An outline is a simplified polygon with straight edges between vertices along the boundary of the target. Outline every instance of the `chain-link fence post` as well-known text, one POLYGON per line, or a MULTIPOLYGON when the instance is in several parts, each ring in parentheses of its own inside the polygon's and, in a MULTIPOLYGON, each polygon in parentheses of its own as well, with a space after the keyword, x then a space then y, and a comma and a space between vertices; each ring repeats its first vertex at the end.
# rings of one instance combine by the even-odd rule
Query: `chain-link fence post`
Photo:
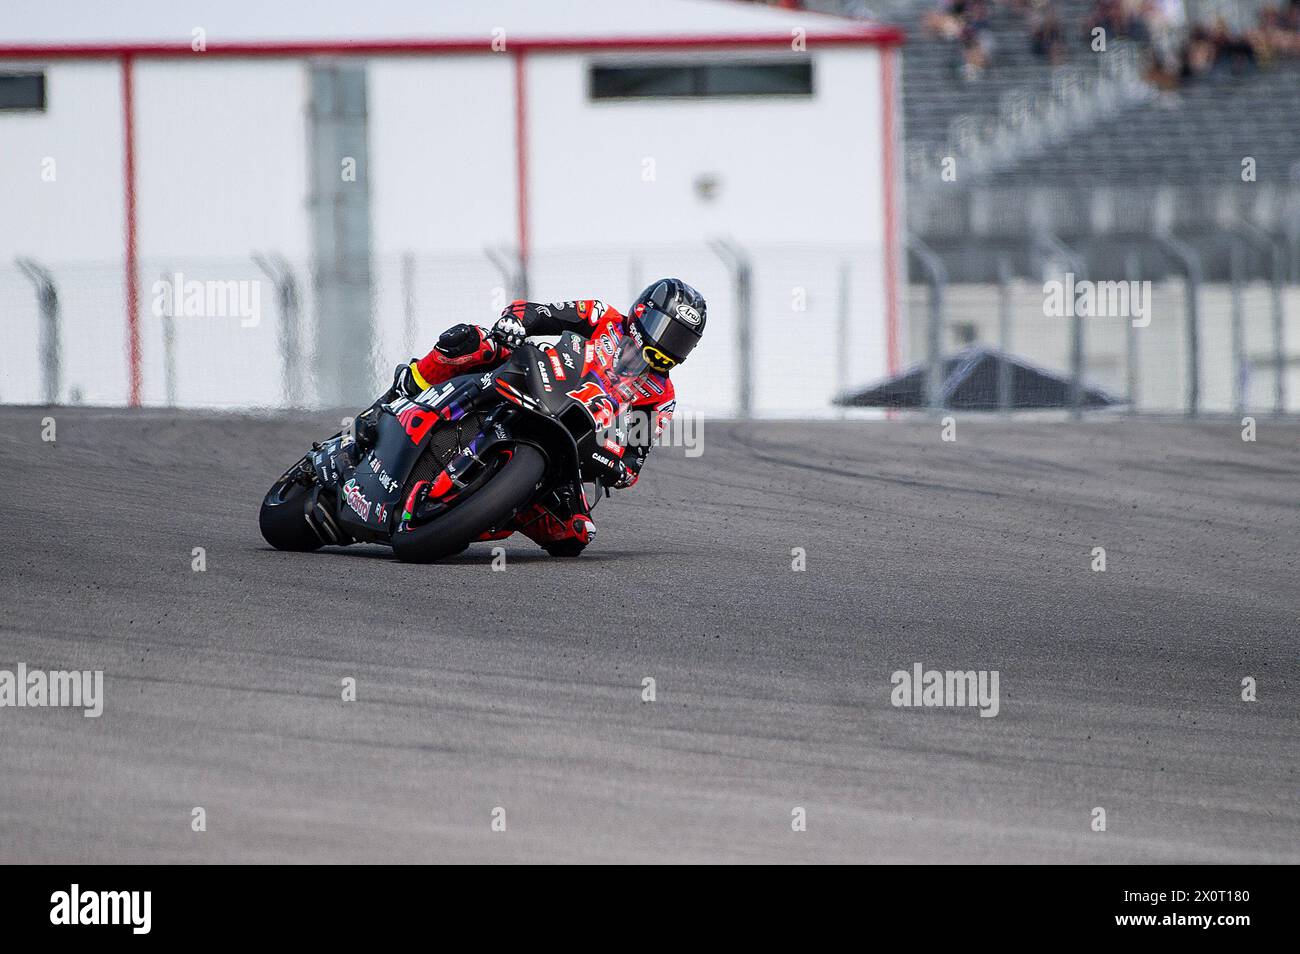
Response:
POLYGON ((1013 369, 1011 360, 1012 292, 1012 283, 1013 277, 1011 267, 1006 257, 1001 255, 998 260, 998 344, 999 352, 996 390, 998 410, 1004 414, 1009 413, 1011 406, 1012 374, 1013 369))
POLYGON ((62 365, 61 354, 60 309, 57 288, 50 272, 31 258, 17 258, 16 265, 35 286, 40 316, 40 354, 43 404, 48 405, 57 404, 62 390, 62 365))
MULTIPOLYGON (((851 303, 850 299, 851 289, 851 263, 845 260, 840 263, 837 296, 836 321, 836 339, 840 345, 836 352, 836 393, 842 395, 847 392, 849 379, 850 353, 847 343, 850 339, 851 303)), ((841 418, 847 413, 841 410, 841 418)))
POLYGON ((489 247, 484 249, 485 255, 498 271, 503 281, 503 286, 508 299, 528 299, 528 284, 526 272, 522 257, 517 251, 489 247))
POLYGON ((416 298, 415 292, 416 274, 416 261, 413 253, 405 252, 401 259, 401 286, 403 317, 403 355, 415 355, 417 331, 416 298))
POLYGON ((1272 343, 1272 365, 1274 373, 1274 414, 1285 414, 1286 404, 1286 387, 1285 316, 1283 292, 1288 276, 1287 252, 1285 239, 1278 239, 1253 223, 1243 222, 1237 235, 1267 256, 1269 263, 1269 277, 1272 343))
POLYGON ((283 255, 273 253, 269 255, 254 254, 253 261, 270 278, 275 288, 279 315, 279 332, 278 345, 281 362, 281 384, 284 401, 287 406, 298 406, 305 403, 304 392, 300 295, 298 282, 291 265, 283 255))
MULTIPOLYGON (((176 298, 176 292, 165 295, 159 318, 161 323, 163 352, 163 371, 165 406, 172 409, 178 405, 178 384, 176 364, 176 355, 174 302, 176 298)), ((160 284, 167 289, 172 289, 178 273, 164 269, 160 274, 160 284)))
MULTIPOLYGON (((1084 317, 1076 306, 1070 308, 1071 316, 1070 341, 1070 378, 1069 401, 1072 418, 1081 419, 1084 393, 1083 379, 1085 371, 1084 336, 1084 317)), ((1075 282, 1087 280, 1086 264, 1080 254, 1067 246, 1049 231, 1041 230, 1036 237, 1036 243, 1049 253, 1059 257, 1073 271, 1075 282)))
POLYGON ((738 417, 745 420, 753 416, 753 328, 752 299, 752 271, 748 254, 739 246, 728 240, 716 239, 708 242, 712 249, 733 273, 736 305, 737 388, 736 399, 738 417))
POLYGON ((1274 373, 1274 413, 1280 415, 1286 412, 1286 367, 1285 316, 1283 292, 1287 277, 1286 249, 1282 243, 1260 230, 1257 235, 1257 243, 1269 254, 1272 355, 1272 362, 1274 373))
POLYGON ((1188 375, 1188 384, 1186 400, 1186 414, 1194 418, 1199 414, 1200 392, 1200 361, 1199 301, 1203 271, 1200 255, 1193 247, 1167 233, 1156 233, 1155 239, 1162 249, 1183 267, 1185 278, 1185 332, 1187 345, 1188 375))
POLYGON ((1234 413, 1240 417, 1245 408, 1248 377, 1248 364, 1245 353, 1244 334, 1244 288, 1246 265, 1246 249, 1240 237, 1234 235, 1229 238, 1229 272, 1231 313, 1230 317, 1231 339, 1232 396, 1234 413))
POLYGON ((909 249, 916 257, 926 275, 929 288, 927 337, 927 367, 926 386, 927 406, 932 413, 938 413, 944 405, 944 383, 942 345, 942 331, 944 316, 944 294, 948 279, 947 269, 938 255, 914 234, 909 234, 907 241, 909 249))
MULTIPOLYGON (((1133 321, 1126 321, 1126 384, 1129 414, 1137 414, 1140 395, 1140 358, 1138 328, 1133 321)), ((1132 250, 1127 255, 1125 261, 1126 280, 1135 288, 1140 281, 1142 273, 1140 251, 1132 250)))
POLYGON ((1286 412, 1286 367, 1285 316, 1284 311, 1283 292, 1286 276, 1285 250, 1281 244, 1273 243, 1271 247, 1272 251, 1271 285, 1273 356, 1275 374, 1274 413, 1280 416, 1286 412))

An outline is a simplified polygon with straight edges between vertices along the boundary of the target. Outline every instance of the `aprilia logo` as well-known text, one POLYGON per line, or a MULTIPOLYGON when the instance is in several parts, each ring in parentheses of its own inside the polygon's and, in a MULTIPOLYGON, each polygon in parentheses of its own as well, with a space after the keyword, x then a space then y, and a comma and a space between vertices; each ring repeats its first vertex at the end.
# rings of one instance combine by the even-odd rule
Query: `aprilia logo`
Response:
POLYGON ((437 414, 414 405, 410 405, 397 415, 398 419, 413 443, 419 443, 438 419, 437 414))

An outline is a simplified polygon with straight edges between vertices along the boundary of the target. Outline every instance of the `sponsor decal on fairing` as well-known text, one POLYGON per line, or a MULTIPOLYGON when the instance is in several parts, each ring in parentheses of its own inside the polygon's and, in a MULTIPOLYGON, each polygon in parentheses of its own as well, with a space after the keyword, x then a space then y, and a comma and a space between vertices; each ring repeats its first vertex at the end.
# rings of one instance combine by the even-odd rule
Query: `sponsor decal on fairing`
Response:
POLYGON ((370 458, 370 468, 386 491, 392 492, 397 489, 398 482, 388 474, 380 460, 372 455, 370 458))
POLYGON ((343 489, 344 497, 350 508, 364 520, 368 520, 371 511, 372 503, 363 495, 354 478, 347 481, 343 489))
MULTIPOLYGON (((566 379, 563 367, 555 352, 548 350, 546 353, 554 373, 557 380, 562 381, 566 379)), ((566 360, 571 360, 565 354, 566 360)))

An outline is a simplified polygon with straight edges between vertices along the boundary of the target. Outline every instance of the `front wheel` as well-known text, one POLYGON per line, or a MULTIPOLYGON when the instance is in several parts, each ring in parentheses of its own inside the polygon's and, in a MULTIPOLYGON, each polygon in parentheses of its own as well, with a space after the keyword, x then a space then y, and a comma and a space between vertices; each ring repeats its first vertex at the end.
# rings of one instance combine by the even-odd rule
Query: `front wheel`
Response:
POLYGON ((501 527, 530 501, 545 472, 545 457, 532 445, 520 444, 515 446, 510 457, 483 486, 442 515, 419 527, 395 532, 392 539, 393 552, 400 560, 419 563, 432 562, 461 552, 484 533, 501 527))
POLYGON ((259 526, 264 539, 276 549, 302 552, 316 550, 323 544, 306 519, 306 510, 311 488, 295 478, 301 463, 290 470, 273 486, 264 499, 259 514, 259 526))

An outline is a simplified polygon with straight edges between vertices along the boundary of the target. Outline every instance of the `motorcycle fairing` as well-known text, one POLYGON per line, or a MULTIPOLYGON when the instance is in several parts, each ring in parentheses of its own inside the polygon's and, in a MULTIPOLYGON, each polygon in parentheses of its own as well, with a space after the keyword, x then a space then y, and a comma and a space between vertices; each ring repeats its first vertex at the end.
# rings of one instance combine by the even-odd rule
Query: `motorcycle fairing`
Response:
POLYGON ((438 427, 462 419, 479 390, 478 375, 462 375, 428 389, 411 399, 400 397, 381 407, 376 424, 373 446, 354 467, 340 470, 335 481, 338 504, 338 522, 358 540, 385 542, 401 514, 403 493, 412 470, 438 427))

